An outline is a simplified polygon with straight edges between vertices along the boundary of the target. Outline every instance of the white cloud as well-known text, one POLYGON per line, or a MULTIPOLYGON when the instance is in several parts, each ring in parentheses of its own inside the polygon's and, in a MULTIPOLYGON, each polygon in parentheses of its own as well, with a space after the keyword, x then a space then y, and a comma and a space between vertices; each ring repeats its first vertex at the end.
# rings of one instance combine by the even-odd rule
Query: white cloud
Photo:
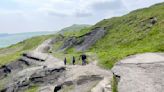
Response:
MULTIPOLYGON (((0 32, 14 32, 35 31, 57 30, 61 28, 69 25, 78 23, 85 24, 93 24, 105 18, 107 18, 115 16, 122 15, 129 12, 130 11, 135 9, 149 6, 158 2, 160 2, 164 1, 164 0, 135 0, 135 3, 134 0, 86 0, 88 1, 82 0, 11 0, 12 2, 11 4, 9 0, 5 6, 4 4, 5 7, 0 7, 0 32), (6 8, 6 7, 10 7, 11 8, 6 8)), ((4 1, 0 1, 0 3, 2 2, 4 1)))

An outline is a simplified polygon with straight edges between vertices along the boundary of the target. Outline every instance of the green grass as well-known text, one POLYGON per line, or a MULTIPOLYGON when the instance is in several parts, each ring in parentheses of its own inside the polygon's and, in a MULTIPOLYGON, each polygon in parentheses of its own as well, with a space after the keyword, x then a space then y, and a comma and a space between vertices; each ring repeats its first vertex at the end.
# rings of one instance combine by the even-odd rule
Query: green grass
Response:
POLYGON ((89 32, 90 32, 90 28, 89 27, 85 27, 87 28, 84 28, 78 31, 69 31, 63 32, 63 35, 66 37, 76 36, 77 37, 81 36, 89 32))
POLYGON ((45 36, 40 36, 31 38, 18 43, 14 45, 10 46, 6 48, 1 48, 0 51, 0 65, 8 64, 9 63, 13 61, 18 59, 21 55, 22 53, 26 52, 35 48, 39 45, 44 41, 49 38, 53 37, 53 35, 43 35, 45 36))
POLYGON ((107 68, 112 68, 115 63, 127 56, 139 53, 150 52, 163 52, 164 50, 164 26, 164 12, 162 12, 164 8, 164 3, 160 4, 157 6, 152 6, 151 8, 141 9, 133 12, 127 15, 121 17, 109 19, 107 19, 96 24, 95 26, 103 27, 107 27, 107 35, 102 39, 97 42, 90 50, 97 53, 100 59, 100 65, 107 68), (150 21, 148 21, 150 17, 155 17, 158 19, 157 23, 150 28, 148 28, 149 22, 150 21), (144 27, 143 25, 144 23, 144 27))
MULTIPOLYGON (((101 21, 95 25, 89 28, 76 32, 68 32, 64 33, 65 37, 74 36, 78 37, 85 34, 85 33, 90 32, 92 28, 99 27, 105 27, 107 31, 106 35, 101 39, 94 44, 87 52, 89 52, 97 55, 99 59, 99 65, 106 68, 112 68, 115 63, 124 58, 130 55, 137 54, 137 53, 154 52, 164 52, 164 26, 164 11, 163 13, 164 7, 164 3, 161 3, 147 8, 136 10, 128 14, 121 17, 116 17, 108 19, 105 19, 101 21), (156 17, 158 22, 154 25, 150 27, 150 19, 148 19, 152 17, 156 17)), ((72 50, 74 47, 67 49, 66 53, 72 56, 78 54, 75 50, 72 50)), ((60 41, 60 45, 56 46, 59 48, 62 43, 60 41)))
POLYGON ((62 29, 62 31, 61 29, 59 33, 66 32, 77 32, 82 30, 83 29, 90 27, 92 25, 80 24, 73 24, 73 25, 62 29))
POLYGON ((37 92, 38 90, 38 86, 33 86, 31 87, 24 92, 37 92))

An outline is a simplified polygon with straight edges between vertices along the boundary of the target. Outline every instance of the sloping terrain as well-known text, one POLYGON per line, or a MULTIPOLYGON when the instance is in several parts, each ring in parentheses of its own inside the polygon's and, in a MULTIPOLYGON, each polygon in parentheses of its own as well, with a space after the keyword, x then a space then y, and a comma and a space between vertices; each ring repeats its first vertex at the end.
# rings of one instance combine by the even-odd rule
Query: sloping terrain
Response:
POLYGON ((74 92, 86 92, 90 91, 95 92, 103 92, 103 90, 107 90, 111 92, 111 85, 110 81, 112 77, 112 73, 109 71, 100 68, 100 67, 96 66, 96 64, 92 63, 85 66, 78 65, 72 66, 73 65, 64 66, 63 62, 60 60, 47 53, 51 49, 51 45, 53 45, 55 41, 55 39, 49 39, 44 42, 35 49, 29 52, 23 54, 19 60, 12 64, 15 64, 12 68, 11 64, 5 66, 0 69, 1 73, 1 75, 5 75, 1 78, 1 81, 5 79, 9 79, 8 80, 4 85, 0 91, 1 92, 23 92, 27 89, 29 89, 34 86, 38 86, 40 88, 39 89, 35 91, 40 92, 59 92, 59 91, 63 92, 67 91, 74 92), (16 65, 20 65, 23 67, 20 67, 16 65), (23 62, 18 64, 17 63, 17 62, 23 62), (23 66, 27 65, 24 68, 23 66))
MULTIPOLYGON (((56 50, 60 49, 64 49, 64 53, 67 53, 66 56, 73 56, 73 55, 77 56, 79 53, 76 48, 80 43, 80 46, 84 47, 90 43, 90 41, 92 41, 92 45, 91 43, 87 49, 87 50, 84 49, 86 53, 96 53, 99 59, 99 64, 104 67, 108 68, 112 68, 115 63, 127 56, 134 54, 148 52, 163 52, 164 50, 164 21, 164 11, 163 13, 164 7, 164 3, 160 3, 147 8, 136 10, 128 14, 121 17, 116 17, 109 19, 105 19, 99 22, 95 25, 90 28, 82 33, 78 36, 71 35, 71 33, 69 33, 70 38, 66 38, 62 41, 58 42, 58 46, 54 46, 56 50), (106 34, 99 38, 99 40, 95 40, 96 36, 94 40, 89 39, 93 37, 93 35, 88 35, 88 33, 92 32, 97 28, 104 29, 106 34), (88 39, 84 39, 87 34, 88 38, 88 39), (67 44, 68 48, 64 45, 67 44), (71 43, 71 46, 70 44, 68 45, 67 43, 71 43), (87 33, 84 32, 89 32, 87 33)), ((63 36, 64 36, 68 34, 63 34, 63 36)), ((99 32, 102 33, 103 35, 103 32, 99 32)), ((57 53, 54 54, 57 55, 57 53)))
MULTIPOLYGON (((134 11, 128 14, 121 17, 116 17, 109 19, 105 19, 93 26, 88 28, 88 27, 76 32, 75 31, 71 32, 70 31, 47 36, 32 38, 9 47, 8 48, 0 49, 0 64, 4 65, 0 69, 0 86, 1 92, 23 92, 27 89, 35 88, 35 91, 44 92, 89 92, 87 91, 96 92, 111 92, 111 83, 112 74, 109 70, 105 70, 99 67, 95 64, 93 62, 97 61, 100 66, 107 68, 112 68, 115 63, 128 56, 139 53, 152 52, 164 52, 164 13, 164 3, 160 3, 151 7, 134 11), (64 66, 60 59, 67 57, 70 63, 72 56, 75 56, 77 61, 75 66, 70 65, 64 66), (89 64, 85 66, 78 65, 81 63, 78 59, 81 53, 86 53, 88 57, 89 64)), ((135 58, 129 60, 125 60, 124 63, 119 63, 112 69, 115 76, 113 77, 115 85, 113 83, 113 89, 117 89, 118 86, 118 92, 143 92, 142 90, 149 92, 155 92, 155 90, 162 92, 163 88, 160 86, 164 84, 159 81, 163 76, 163 62, 155 62, 161 59, 163 61, 163 55, 156 54, 152 54, 140 55, 145 58, 138 59, 136 55, 135 58), (135 90, 137 91, 133 90, 134 85, 142 88, 135 90), (152 58, 153 62, 149 63, 152 60, 144 59, 148 57, 147 56, 152 58), (140 86, 146 84, 146 87, 142 87, 140 86), (141 78, 144 81, 137 81, 141 78), (125 82, 128 82, 126 86, 125 82), (125 76, 130 76, 128 78, 125 76)))
POLYGON ((7 64, 18 59, 19 59, 19 58, 23 53, 28 51, 34 49, 44 41, 49 38, 53 37, 55 35, 44 35, 42 36, 34 37, 23 41, 11 46, 10 46, 6 48, 0 48, 0 66, 7 64))

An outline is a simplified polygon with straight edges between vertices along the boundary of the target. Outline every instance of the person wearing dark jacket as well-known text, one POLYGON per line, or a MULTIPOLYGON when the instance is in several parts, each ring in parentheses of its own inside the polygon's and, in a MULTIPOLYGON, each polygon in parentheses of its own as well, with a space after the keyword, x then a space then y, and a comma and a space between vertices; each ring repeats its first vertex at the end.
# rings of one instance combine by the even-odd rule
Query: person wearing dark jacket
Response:
POLYGON ((73 56, 72 60, 72 64, 75 65, 75 57, 73 56))
POLYGON ((67 61, 66 56, 64 60, 64 65, 68 64, 67 63, 67 61))
POLYGON ((86 65, 88 63, 86 62, 87 56, 84 54, 80 55, 80 56, 82 60, 82 65, 86 65))

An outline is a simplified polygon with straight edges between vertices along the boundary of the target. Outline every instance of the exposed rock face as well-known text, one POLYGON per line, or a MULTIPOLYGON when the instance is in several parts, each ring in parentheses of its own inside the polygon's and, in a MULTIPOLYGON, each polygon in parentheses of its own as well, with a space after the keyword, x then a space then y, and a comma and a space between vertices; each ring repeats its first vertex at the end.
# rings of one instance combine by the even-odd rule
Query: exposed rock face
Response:
POLYGON ((13 76, 12 80, 8 83, 6 85, 4 89, 0 91, 1 92, 21 92, 26 89, 32 86, 33 85, 39 85, 41 86, 38 92, 89 92, 87 91, 96 92, 111 92, 111 86, 110 81, 111 83, 112 74, 111 72, 100 68, 99 67, 92 64, 88 64, 90 65, 82 66, 78 65, 62 67, 63 66, 58 66, 51 68, 46 68, 42 66, 28 68, 21 71, 14 75, 13 76))
POLYGON ((110 82, 112 77, 112 73, 110 71, 104 70, 100 68, 93 64, 88 64, 90 65, 82 66, 78 65, 72 66, 67 66, 66 69, 67 67, 65 74, 65 76, 61 77, 61 79, 57 85, 55 87, 54 92, 88 92, 92 91, 90 92, 111 92, 111 88, 108 89, 108 91, 106 89, 107 86, 111 85, 110 82))
POLYGON ((94 30, 84 36, 84 41, 80 44, 77 46, 76 47, 78 51, 86 50, 87 49, 91 46, 96 43, 96 41, 102 38, 105 34, 106 30, 103 28, 95 28, 94 30))
POLYGON ((34 84, 37 85, 46 85, 50 83, 51 83, 51 84, 56 82, 58 78, 60 78, 65 70, 65 68, 63 67, 59 67, 61 68, 50 68, 46 69, 38 68, 29 69, 32 71, 25 71, 27 72, 23 71, 25 72, 22 71, 18 73, 17 74, 19 75, 14 75, 13 78, 12 82, 11 80, 10 83, 7 84, 4 92, 18 92, 23 90, 26 89, 34 84), (33 73, 30 73, 31 72, 33 73))
POLYGON ((141 23, 141 27, 145 27, 146 25, 146 28, 150 28, 158 22, 157 17, 151 17, 147 19, 142 21, 141 23))
POLYGON ((60 48, 62 51, 66 50, 66 49, 71 47, 75 45, 77 42, 77 38, 75 37, 70 37, 64 41, 64 45, 60 48))
POLYGON ((98 27, 94 29, 90 32, 79 37, 70 37, 64 41, 64 45, 59 49, 63 51, 66 50, 66 49, 74 46, 77 50, 78 51, 86 50, 87 49, 91 46, 96 43, 96 41, 102 38, 105 34, 106 30, 104 28, 100 28, 98 27))
POLYGON ((30 66, 30 63, 29 63, 25 61, 17 60, 19 61, 15 61, 11 63, 0 67, 0 79, 3 79, 4 78, 9 74, 14 71, 17 71, 22 70, 22 69, 27 67, 30 66))
POLYGON ((52 45, 57 42, 63 39, 64 37, 61 35, 57 36, 59 37, 49 39, 44 42, 40 45, 33 51, 43 53, 48 53, 48 52, 51 48, 52 45))
POLYGON ((150 20, 150 24, 154 25, 155 24, 157 23, 157 18, 155 17, 151 17, 150 20))
POLYGON ((122 60, 114 66, 112 70, 115 76, 119 79, 118 86, 118 92, 163 92, 164 88, 164 54, 162 53, 144 53, 146 54, 141 54, 135 55, 128 57, 123 60, 122 60))

